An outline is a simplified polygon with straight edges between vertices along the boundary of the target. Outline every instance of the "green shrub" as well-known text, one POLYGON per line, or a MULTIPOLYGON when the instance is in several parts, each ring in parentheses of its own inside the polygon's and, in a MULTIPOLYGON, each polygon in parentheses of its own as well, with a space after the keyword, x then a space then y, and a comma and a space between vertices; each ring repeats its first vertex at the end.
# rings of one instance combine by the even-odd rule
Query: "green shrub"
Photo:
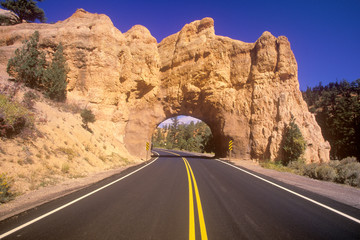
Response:
POLYGON ((5 95, 0 95, 0 136, 6 137, 10 137, 21 132, 25 127, 29 127, 33 126, 34 122, 34 118, 31 112, 24 107, 20 104, 15 102, 10 101, 5 95))
POLYGON ((3 203, 5 203, 13 199, 14 198, 14 194, 11 190, 11 179, 6 176, 7 175, 3 173, 1 174, 0 175, 0 204, 3 203))
POLYGON ((62 173, 65 173, 63 174, 69 173, 70 169, 70 167, 68 163, 63 163, 61 169, 62 173))
POLYGON ((27 119, 31 122, 30 120, 33 120, 33 117, 29 111, 18 103, 16 102, 11 101, 4 95, 0 94, 0 113, 4 114, 4 119, 7 124, 14 124, 14 123, 18 118, 22 117, 27 119))
POLYGON ((336 181, 334 180, 338 177, 337 175, 337 171, 333 168, 327 164, 321 164, 315 168, 315 172, 316 178, 320 180, 331 181, 336 181))
POLYGON ((92 132, 88 125, 89 122, 95 122, 95 116, 92 112, 92 111, 85 108, 85 109, 82 110, 81 114, 80 114, 82 118, 83 124, 82 126, 87 130, 90 132, 92 132))
POLYGON ((263 168, 271 169, 282 172, 292 172, 292 169, 288 167, 283 165, 279 162, 275 162, 267 160, 266 161, 262 161, 260 162, 260 166, 265 167, 263 168))
POLYGON ((63 101, 66 99, 67 73, 68 72, 65 58, 63 54, 63 47, 60 43, 57 47, 52 60, 51 63, 47 63, 45 57, 45 53, 39 50, 39 32, 35 31, 28 41, 25 41, 23 46, 15 51, 15 56, 8 61, 7 70, 10 76, 14 77, 16 81, 24 83, 28 87, 41 90, 45 96, 53 100, 59 101, 63 101))
POLYGON ((336 168, 340 165, 340 161, 338 160, 331 160, 328 164, 327 162, 328 165, 335 169, 338 169, 336 168))
POLYGON ((67 155, 68 156, 68 160, 73 160, 74 157, 78 156, 78 153, 74 150, 72 148, 64 147, 60 147, 55 150, 57 151, 67 155))
POLYGON ((356 186, 360 187, 360 163, 356 162, 348 162, 348 160, 344 160, 346 161, 341 161, 337 168, 338 176, 336 179, 336 181, 340 183, 344 183, 352 186, 356 186))
POLYGON ((310 163, 312 164, 308 164, 304 166, 303 171, 303 175, 307 176, 311 178, 315 178, 315 179, 317 178, 316 171, 317 164, 315 163, 310 163))
POLYGON ((357 158, 355 157, 347 157, 343 159, 339 162, 344 165, 350 163, 354 163, 355 162, 356 163, 357 162, 357 158))
POLYGON ((306 143, 304 138, 298 126, 295 122, 295 119, 292 115, 291 118, 289 125, 285 130, 285 133, 283 139, 283 156, 282 163, 287 166, 290 162, 299 160, 300 157, 304 152, 306 148, 306 143))
POLYGON ((304 169, 306 165, 303 160, 299 160, 297 161, 292 161, 286 166, 288 167, 295 170, 296 173, 303 175, 304 171, 304 169))
POLYGON ((24 95, 23 97, 23 101, 22 102, 25 107, 29 109, 33 109, 34 103, 35 105, 35 100, 37 100, 39 98, 38 95, 31 91, 27 91, 24 95))

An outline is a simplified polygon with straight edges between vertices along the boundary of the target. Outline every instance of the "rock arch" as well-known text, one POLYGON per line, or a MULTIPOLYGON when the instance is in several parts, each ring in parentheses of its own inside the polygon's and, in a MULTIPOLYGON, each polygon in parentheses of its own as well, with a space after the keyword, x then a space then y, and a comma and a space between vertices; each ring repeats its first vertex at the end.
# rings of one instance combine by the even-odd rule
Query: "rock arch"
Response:
POLYGON ((308 144, 305 157, 308 162, 316 162, 329 161, 329 144, 323 139, 320 128, 302 98, 297 77, 297 64, 286 37, 282 36, 277 38, 265 31, 255 43, 247 43, 225 37, 215 35, 214 22, 210 17, 185 25, 179 32, 168 37, 158 43, 145 27, 136 25, 124 34, 115 28, 107 16, 100 14, 92 14, 80 9, 67 20, 53 24, 22 24, 0 28, 0 51, 10 57, 10 49, 14 49, 24 37, 29 36, 37 29, 40 33, 41 46, 50 52, 57 43, 62 42, 70 70, 68 77, 68 99, 92 108, 101 124, 108 128, 112 128, 120 142, 131 155, 141 158, 146 157, 145 142, 149 140, 156 126, 163 120, 176 115, 187 115, 201 119, 209 125, 217 141, 216 155, 225 157, 228 139, 234 139, 234 157, 245 159, 280 159, 282 154, 281 143, 284 130, 293 114, 308 144))
MULTIPOLYGON (((152 129, 159 122, 174 115, 189 115, 202 120, 210 126, 217 143, 216 156, 225 157, 227 153, 227 144, 230 138, 234 140, 234 155, 238 158, 247 159, 251 158, 275 160, 281 158, 282 150, 280 145, 285 127, 293 113, 308 143, 306 158, 309 162, 329 161, 329 144, 322 139, 321 131, 313 115, 309 113, 306 104, 302 98, 297 77, 297 64, 286 37, 276 38, 266 31, 255 43, 246 43, 215 35, 213 19, 208 18, 187 25, 179 32, 163 40, 157 47, 159 55, 159 71, 157 78, 159 82, 152 90, 152 101, 147 101, 146 110, 142 110, 140 114, 138 106, 130 115, 131 119, 126 127, 125 140, 128 149, 134 154, 139 149, 131 134, 136 132, 143 116, 145 116, 142 129, 152 129)), ((139 136, 144 131, 139 130, 135 135, 139 136)), ((146 137, 150 140, 151 130, 146 137)))

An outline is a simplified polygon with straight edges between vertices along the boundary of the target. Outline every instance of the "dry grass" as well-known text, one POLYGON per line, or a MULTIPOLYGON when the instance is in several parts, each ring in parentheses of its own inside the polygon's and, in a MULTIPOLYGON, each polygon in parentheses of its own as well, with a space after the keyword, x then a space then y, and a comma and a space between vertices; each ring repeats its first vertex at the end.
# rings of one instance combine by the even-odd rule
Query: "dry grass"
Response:
MULTIPOLYGON (((83 108, 74 103, 55 103, 41 97, 31 106, 36 113, 33 117, 34 133, 25 138, 21 135, 5 140, 0 138, 0 160, 1 172, 8 172, 8 176, 13 179, 12 186, 13 191, 21 194, 26 192, 31 191, 47 186, 57 184, 68 179, 83 177, 98 172, 130 164, 131 162, 128 153, 124 150, 123 145, 114 135, 116 131, 116 126, 104 124, 100 121, 91 124, 92 134, 83 128, 80 113, 83 108)), ((12 101, 22 102, 24 93, 30 90, 23 87, 12 95, 12 101)), ((24 109, 20 112, 27 114, 26 109, 24 109)))

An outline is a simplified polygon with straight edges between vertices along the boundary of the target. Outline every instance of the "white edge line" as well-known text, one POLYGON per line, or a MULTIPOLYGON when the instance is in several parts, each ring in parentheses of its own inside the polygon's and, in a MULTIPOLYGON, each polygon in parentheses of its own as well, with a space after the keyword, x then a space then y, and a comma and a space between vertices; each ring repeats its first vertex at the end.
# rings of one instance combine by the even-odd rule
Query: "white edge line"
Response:
POLYGON ((326 205, 309 198, 291 190, 272 182, 254 174, 231 164, 220 160, 218 159, 214 159, 224 164, 226 164, 237 169, 246 173, 250 175, 268 183, 279 188, 284 190, 297 196, 311 202, 315 204, 331 211, 338 214, 355 222, 360 224, 360 220, 344 213, 337 210, 326 205))
MULTIPOLYGON (((154 160, 138 169, 110 183, 91 192, 68 203, 49 212, 38 217, 11 230, 7 232, 0 235, 0 239, 4 238, 28 226, 40 220, 69 206, 96 193, 124 179, 148 166, 157 160, 160 157, 158 157, 154 159, 154 160)), ((159 155, 158 153, 154 151, 155 153, 159 155)))

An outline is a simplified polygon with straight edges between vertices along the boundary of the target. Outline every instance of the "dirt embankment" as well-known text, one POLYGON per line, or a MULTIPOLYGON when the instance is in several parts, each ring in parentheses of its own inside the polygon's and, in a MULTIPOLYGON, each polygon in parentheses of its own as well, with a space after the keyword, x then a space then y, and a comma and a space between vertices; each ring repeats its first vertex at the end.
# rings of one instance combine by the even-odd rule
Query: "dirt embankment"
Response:
MULTIPOLYGON (((124 168, 141 161, 130 156, 124 148, 122 141, 123 137, 112 131, 108 130, 107 123, 100 120, 89 124, 91 132, 84 128, 80 113, 87 105, 68 103, 56 103, 42 97, 41 93, 35 91, 22 86, 15 91, 14 83, 7 80, 8 76, 2 72, 0 79, 0 92, 9 96, 18 102, 22 102, 25 93, 31 91, 39 96, 30 112, 34 118, 34 127, 30 130, 12 138, 0 138, 0 174, 4 173, 11 181, 11 190, 17 194, 16 199, 27 198, 32 199, 32 195, 26 195, 33 192, 52 191, 51 186, 60 186, 60 190, 53 192, 61 192, 61 186, 66 186, 84 180, 86 184, 97 179, 92 177, 100 173, 106 175, 105 171, 124 168), (89 180, 85 180, 88 176, 92 176, 89 180)), ((7 205, 0 205, 1 212, 7 205)))

